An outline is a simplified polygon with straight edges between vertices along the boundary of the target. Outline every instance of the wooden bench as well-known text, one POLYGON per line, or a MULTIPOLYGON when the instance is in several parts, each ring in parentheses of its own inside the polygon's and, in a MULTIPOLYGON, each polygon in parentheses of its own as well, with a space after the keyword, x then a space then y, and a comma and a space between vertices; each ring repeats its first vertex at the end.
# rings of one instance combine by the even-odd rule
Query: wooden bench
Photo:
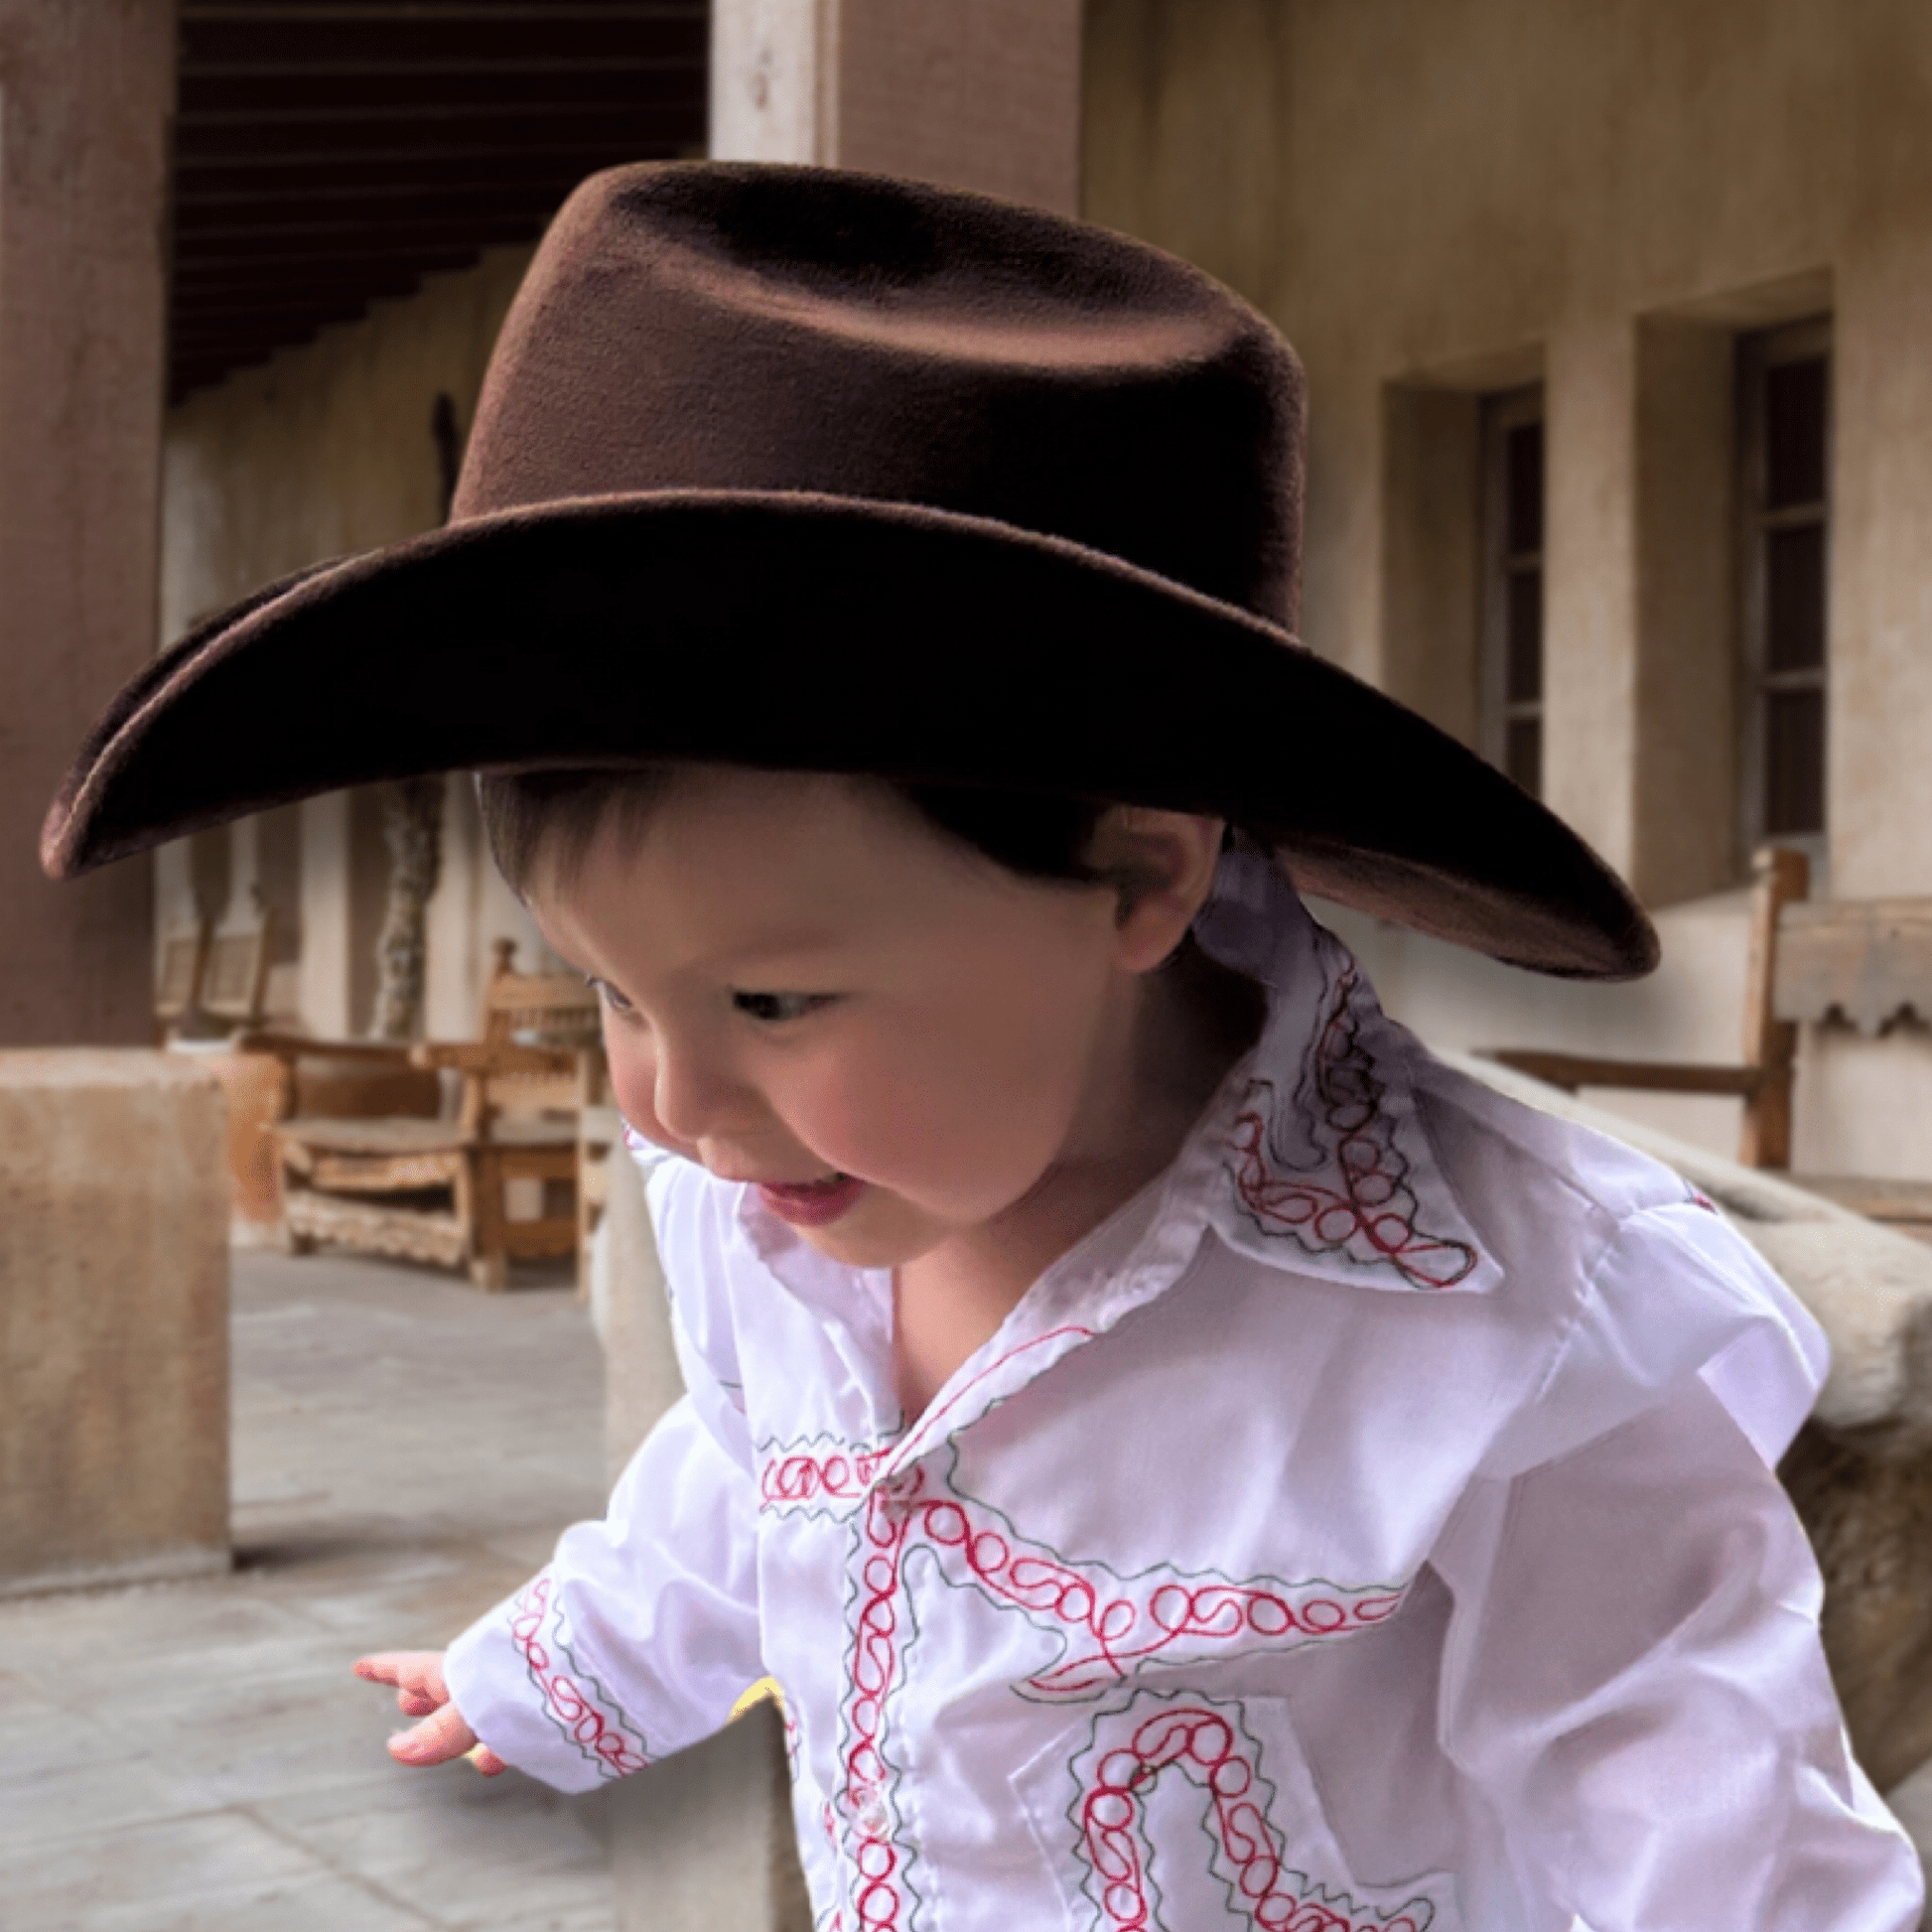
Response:
MULTIPOLYGON (((1632 1061, 1530 1049, 1485 1049, 1483 1056, 1573 1093, 1587 1087, 1737 1096, 1744 1104, 1739 1160, 1746 1167, 1783 1171, 1790 1169, 1792 1102, 1800 1025, 1837 1021, 1870 1034, 1887 1034, 1905 1017, 1932 1022, 1932 898, 1810 901, 1808 862, 1802 853, 1772 847, 1757 855, 1752 897, 1742 1058, 1735 1065, 1632 1061)), ((1787 1173, 1791 1182, 1873 1218, 1932 1240, 1932 1180, 1887 1179, 1829 1173, 1787 1173)))
POLYGON ((413 1069, 413 1081, 436 1083, 445 1068, 461 1076, 461 1102, 454 1119, 401 1108, 387 1117, 300 1116, 279 1121, 273 1131, 284 1175, 287 1236, 298 1252, 322 1243, 464 1269, 478 1285, 495 1293, 506 1288, 508 1260, 577 1253, 583 1233, 579 1210, 580 1106, 586 1054, 601 1054, 595 994, 576 974, 515 974, 513 941, 499 940, 477 1041, 390 1046, 375 1042, 320 1042, 295 1035, 254 1034, 237 1043, 293 1061, 319 1053, 365 1062, 370 1075, 413 1069), (510 1218, 505 1193, 513 1182, 536 1182, 544 1201, 535 1217, 510 1218))

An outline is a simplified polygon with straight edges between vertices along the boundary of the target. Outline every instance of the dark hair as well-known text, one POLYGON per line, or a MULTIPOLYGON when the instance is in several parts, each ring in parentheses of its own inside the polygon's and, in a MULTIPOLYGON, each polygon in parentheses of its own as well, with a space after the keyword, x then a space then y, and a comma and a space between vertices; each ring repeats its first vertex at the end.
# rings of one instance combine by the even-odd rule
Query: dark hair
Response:
MULTIPOLYGON (((880 792, 902 803, 965 859, 977 855, 1026 880, 1116 888, 1125 912, 1142 890, 1138 877, 1090 864, 1087 856, 1099 821, 1115 801, 1076 795, 871 778, 880 792)), ((490 854, 512 891, 525 897, 540 856, 547 856, 565 886, 577 877, 606 815, 615 811, 621 831, 639 830, 683 768, 675 761, 633 768, 560 769, 477 774, 478 799, 490 854)), ((1231 1053, 1250 1045, 1266 1013, 1266 998, 1259 984, 1209 958, 1189 931, 1161 969, 1173 975, 1193 1013, 1231 1053)), ((1250 828, 1230 823, 1223 834, 1222 851, 1240 842, 1266 853, 1270 842, 1250 828)))
MULTIPOLYGON (((673 783, 681 766, 669 762, 626 769, 562 769, 477 774, 478 798, 491 857, 514 892, 526 896, 541 854, 551 859, 563 884, 574 881, 607 814, 616 812, 624 830, 638 830, 673 783)), ((1086 858, 1098 823, 1113 801, 1055 792, 1021 791, 876 778, 868 781, 907 806, 935 833, 1027 880, 1133 887, 1114 869, 1094 867, 1086 858)), ((1233 842, 1237 828, 1229 825, 1222 850, 1233 842)))

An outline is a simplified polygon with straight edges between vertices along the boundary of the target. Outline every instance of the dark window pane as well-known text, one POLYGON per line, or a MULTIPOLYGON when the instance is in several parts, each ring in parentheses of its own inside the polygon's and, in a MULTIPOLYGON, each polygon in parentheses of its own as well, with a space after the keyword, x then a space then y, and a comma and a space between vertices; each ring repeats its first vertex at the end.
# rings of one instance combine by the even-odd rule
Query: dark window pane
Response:
POLYGON ((1826 625, 1825 530, 1821 524, 1766 531, 1766 668, 1773 672, 1821 667, 1825 663, 1826 625))
POLYGON ((1765 695, 1765 832, 1769 835, 1818 833, 1824 830, 1825 700, 1822 690, 1769 691, 1765 695))
POLYGON ((1543 543, 1544 432, 1541 421, 1515 427, 1507 432, 1505 457, 1507 500, 1506 525, 1508 550, 1511 555, 1540 552, 1543 543))
POLYGON ((1826 360, 1819 357, 1770 366, 1765 375, 1766 508, 1822 501, 1826 491, 1826 360))
POLYGON ((1512 573, 1508 579, 1507 605, 1506 701, 1512 703, 1537 701, 1542 696, 1542 572, 1531 570, 1512 573))
POLYGON ((1507 775, 1532 795, 1540 796, 1542 769, 1541 747, 1542 730, 1540 717, 1511 719, 1506 727, 1505 767, 1507 775))

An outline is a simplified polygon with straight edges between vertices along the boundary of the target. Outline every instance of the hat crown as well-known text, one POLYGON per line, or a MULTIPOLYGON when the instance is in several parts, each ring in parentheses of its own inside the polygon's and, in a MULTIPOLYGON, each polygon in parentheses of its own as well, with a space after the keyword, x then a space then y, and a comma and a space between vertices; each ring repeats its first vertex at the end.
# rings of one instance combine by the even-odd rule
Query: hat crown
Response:
POLYGON ((582 185, 551 225, 505 323, 479 407, 452 514, 453 523, 560 499, 698 489, 799 492, 903 503, 996 521, 1099 550, 1292 629, 1299 580, 1304 378, 1291 348, 1257 312, 1196 268, 1132 239, 987 197, 876 177, 770 165, 660 164, 607 171, 582 185))

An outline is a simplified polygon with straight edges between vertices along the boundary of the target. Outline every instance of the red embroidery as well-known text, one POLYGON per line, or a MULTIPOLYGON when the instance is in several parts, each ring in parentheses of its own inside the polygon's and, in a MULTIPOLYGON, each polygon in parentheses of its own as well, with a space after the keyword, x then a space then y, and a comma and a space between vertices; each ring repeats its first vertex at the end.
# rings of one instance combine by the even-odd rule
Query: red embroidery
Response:
POLYGON ((1411 1163, 1396 1145, 1393 1124, 1380 1107, 1385 1089, 1361 1035, 1361 1021, 1352 1001, 1359 975, 1352 964, 1341 968, 1305 1074, 1304 1087, 1312 1093, 1305 1118, 1333 1141, 1329 1153, 1332 1173, 1315 1179, 1270 1164, 1270 1125, 1277 1101, 1273 1082, 1258 1078, 1248 1092, 1265 1096, 1262 1109, 1241 1112, 1227 1143, 1238 1156, 1233 1178, 1241 1202, 1264 1232, 1288 1235, 1312 1256, 1341 1255, 1366 1267, 1386 1263, 1416 1288, 1447 1288, 1466 1278, 1477 1266, 1477 1252, 1467 1244, 1423 1233, 1415 1226, 1420 1204, 1409 1180, 1411 1163))
MULTIPOLYGON (((596 1761, 602 1776, 619 1777, 637 1771, 650 1761, 623 1731, 621 1717, 601 1711, 574 1677, 553 1667, 551 1655, 540 1634, 547 1619, 555 1622, 551 1600, 552 1580, 547 1573, 540 1575, 513 1602, 510 1628, 514 1646, 525 1661, 531 1677, 544 1694, 545 1711, 586 1756, 596 1761)), ((554 1628, 551 1639, 567 1661, 571 1661, 567 1645, 554 1628)))
POLYGON ((760 1470, 760 1504, 766 1511, 810 1504, 823 1497, 835 1501, 856 1500, 868 1491, 879 1468, 892 1452, 891 1449, 865 1449, 839 1447, 821 1453, 804 1450, 766 1458, 760 1470))
MULTIPOLYGON (((890 1458, 906 1452, 910 1437, 874 1449, 861 1449, 821 1437, 818 1449, 807 1444, 778 1457, 767 1455, 760 1469, 760 1505, 767 1510, 808 1505, 819 1500, 856 1501, 868 1492, 881 1469, 890 1458)), ((1023 1342, 996 1359, 920 1420, 916 1436, 932 1438, 941 1419, 1016 1359, 1046 1344, 1071 1339, 1093 1339, 1093 1330, 1069 1323, 1023 1342)))
MULTIPOLYGON (((868 1502, 863 1533, 876 1550, 921 1540, 934 1551, 951 1583, 976 1587, 993 1601, 1020 1609, 1038 1627, 1057 1630, 1069 1640, 1063 1661, 1029 1681, 1028 1689, 1046 1699, 1077 1700, 1124 1679, 1150 1661, 1189 1661, 1247 1643, 1288 1648, 1365 1629, 1385 1620, 1405 1598, 1403 1587, 1346 1589, 1321 1582, 1291 1586, 1271 1579, 1243 1581, 1157 1569, 1123 1580, 1100 1564, 1079 1564, 1018 1536, 1000 1514, 951 1491, 927 1496, 925 1471, 915 1468, 868 1502)), ((866 1493, 854 1469, 884 1459, 878 1452, 834 1450, 817 1455, 795 1451, 767 1460, 760 1483, 767 1508, 800 1507, 817 1498, 866 1493)))
POLYGON ((1143 1817, 1146 1794, 1158 1777, 1171 1766, 1208 1794, 1211 1868, 1227 1883, 1233 1900, 1252 1923, 1268 1932, 1425 1932, 1436 1914, 1428 1899, 1411 1899, 1388 1918, 1284 1866, 1284 1839, 1268 1822, 1275 1794, 1259 1774, 1259 1750, 1219 1710, 1184 1704, 1139 1723, 1123 1745, 1106 1749, 1096 1727, 1097 1764, 1079 1811, 1083 1850, 1094 1874, 1102 1925, 1120 1932, 1148 1932, 1154 1927, 1143 1817))
POLYGON ((949 1488, 929 1494, 927 1472, 918 1466, 870 1490, 865 1481, 888 1453, 830 1445, 767 1456, 760 1477, 768 1509, 806 1511, 863 1495, 857 1517, 862 1559, 853 1632, 839 1797, 852 1831, 858 1922, 869 1929, 897 1927, 905 1910, 904 1874, 910 1851, 896 1838, 893 1770, 884 1751, 890 1699, 898 1682, 901 1578, 911 1548, 927 1547, 954 1585, 969 1586, 1067 1641, 1061 1662, 1030 1680, 1027 1689, 1044 1700, 1073 1700, 1124 1680, 1153 1660, 1174 1663, 1254 1648, 1292 1648, 1368 1628, 1392 1614, 1406 1593, 1399 1586, 1350 1590, 1319 1583, 1299 1586, 1180 1575, 1170 1568, 1123 1580, 1098 1564, 1078 1565, 1019 1537, 998 1513, 949 1488))

